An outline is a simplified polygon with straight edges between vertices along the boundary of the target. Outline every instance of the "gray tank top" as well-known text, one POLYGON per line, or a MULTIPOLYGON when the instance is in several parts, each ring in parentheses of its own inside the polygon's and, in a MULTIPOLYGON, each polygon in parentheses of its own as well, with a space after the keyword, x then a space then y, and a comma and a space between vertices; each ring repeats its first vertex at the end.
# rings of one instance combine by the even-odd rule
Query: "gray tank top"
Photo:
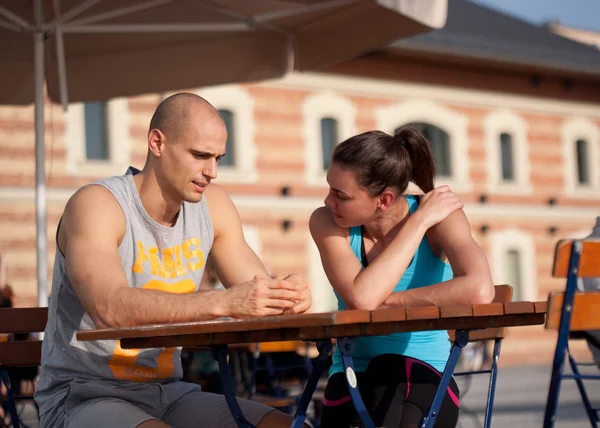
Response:
MULTIPOLYGON (((45 332, 42 353, 42 371, 36 392, 41 415, 58 404, 67 396, 69 382, 91 380, 147 382, 168 382, 182 377, 181 348, 164 348, 141 350, 122 350, 119 341, 107 340, 91 342, 81 342, 76 339, 76 330, 95 329, 95 324, 80 302, 67 276, 64 256, 57 247, 55 260, 47 326, 45 332)), ((174 227, 166 227, 153 220, 147 213, 142 204, 133 179, 138 170, 130 167, 125 175, 102 180, 92 184, 103 186, 111 192, 118 202, 126 218, 126 232, 118 249, 122 267, 128 280, 129 287, 158 290, 176 293, 188 293, 197 291, 214 238, 214 233, 207 205, 204 198, 198 203, 184 202, 174 227)))

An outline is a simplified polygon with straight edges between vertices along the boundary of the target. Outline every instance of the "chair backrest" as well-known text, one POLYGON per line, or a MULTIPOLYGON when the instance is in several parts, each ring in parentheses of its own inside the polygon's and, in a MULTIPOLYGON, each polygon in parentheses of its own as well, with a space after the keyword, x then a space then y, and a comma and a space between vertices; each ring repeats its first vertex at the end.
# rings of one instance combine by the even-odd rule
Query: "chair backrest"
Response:
MULTIPOLYGON (((492 309, 497 309, 498 313, 489 313, 484 315, 500 315, 504 313, 504 303, 510 302, 512 300, 513 290, 512 286, 508 285, 495 285, 495 296, 493 301, 496 305, 492 309)), ((503 339, 505 336, 505 328, 487 328, 489 329, 471 331, 469 334, 469 342, 486 340, 503 339)), ((450 341, 453 341, 455 337, 455 330, 449 330, 450 341)), ((480 305, 473 305, 473 313, 477 312, 477 307, 480 305)), ((491 307, 487 307, 488 311, 491 307)))
MULTIPOLYGON (((570 274, 579 278, 600 277, 600 241, 589 241, 561 240, 556 244, 552 273, 554 277, 565 278, 570 274), (579 266, 571 266, 571 257, 573 245, 580 245, 579 260, 579 266), (572 271, 569 269, 577 269, 572 271)), ((600 305, 600 292, 574 293, 569 329, 571 331, 578 331, 600 329, 600 319, 597 315, 597 309, 600 305)), ((545 329, 559 329, 565 297, 565 292, 550 293, 548 299, 545 329)), ((575 292, 575 287, 573 287, 571 292, 575 292)))
MULTIPOLYGON (((47 322, 48 313, 47 308, 36 308, 0 308, 0 335, 8 338, 18 334, 27 334, 43 332, 47 322)), ((0 341, 0 367, 16 367, 39 366, 41 359, 41 352, 42 340, 33 339, 31 340, 18 341, 12 340, 4 341, 0 341)))
MULTIPOLYGON (((600 277, 600 241, 579 241, 582 244, 580 260, 577 276, 581 278, 594 277, 600 277)), ((571 251, 573 244, 578 241, 571 240, 561 240, 556 244, 552 273, 554 277, 561 278, 566 278, 568 273, 569 268, 571 251)))
MULTIPOLYGON (((598 308, 600 308, 600 292, 588 292, 584 293, 575 293, 570 323, 569 331, 580 331, 600 329, 600 318, 598 315, 598 308)), ((564 293, 559 292, 549 294, 547 309, 547 313, 545 327, 547 329, 555 330, 559 328, 564 300, 564 293)))

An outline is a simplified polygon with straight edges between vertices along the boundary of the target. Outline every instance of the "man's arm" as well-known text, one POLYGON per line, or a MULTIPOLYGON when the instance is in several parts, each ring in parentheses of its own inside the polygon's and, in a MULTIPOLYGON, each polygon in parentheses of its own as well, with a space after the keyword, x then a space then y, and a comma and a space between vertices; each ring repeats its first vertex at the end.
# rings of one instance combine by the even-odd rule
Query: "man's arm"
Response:
POLYGON ((180 295, 161 291, 130 288, 120 262, 118 247, 125 232, 125 220, 123 212, 114 197, 103 187, 91 185, 80 190, 71 198, 66 207, 59 231, 59 247, 65 256, 69 279, 82 304, 98 327, 117 327, 161 323, 195 321, 213 319, 222 316, 242 317, 247 316, 260 316, 282 312, 272 309, 283 301, 286 309, 293 306, 284 299, 298 294, 291 285, 274 283, 268 279, 260 280, 245 284, 233 293, 218 291, 209 291, 180 295), (269 291, 277 285, 279 294, 269 291))
MULTIPOLYGON (((244 237, 240 216, 235 206, 225 191, 215 184, 211 184, 207 189, 204 195, 208 204, 214 231, 214 240, 211 252, 211 257, 219 277, 224 286, 229 289, 233 287, 256 278, 266 278, 270 276, 260 259, 249 246, 244 237)), ((309 309, 311 304, 311 297, 308 284, 297 275, 292 274, 283 279, 296 285, 301 297, 295 300, 294 308, 288 308, 287 313, 302 313, 309 309)))
POLYGON ((428 232, 427 237, 433 243, 432 247, 439 247, 446 255, 454 273, 454 279, 442 283, 394 293, 384 302, 384 306, 401 306, 405 307, 414 306, 464 304, 477 304, 488 303, 493 300, 495 292, 487 259, 483 251, 473 239, 470 226, 463 210, 457 210, 440 223, 435 226, 428 232))

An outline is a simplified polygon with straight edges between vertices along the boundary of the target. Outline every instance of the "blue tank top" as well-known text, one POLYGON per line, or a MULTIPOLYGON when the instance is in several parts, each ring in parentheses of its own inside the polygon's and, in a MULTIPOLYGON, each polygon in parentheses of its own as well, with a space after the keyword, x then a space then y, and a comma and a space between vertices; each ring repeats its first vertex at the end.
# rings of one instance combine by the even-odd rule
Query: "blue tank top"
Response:
MULTIPOLYGON (((405 332, 382 336, 366 336, 357 338, 353 358, 356 372, 364 372, 370 360, 379 355, 386 354, 399 354, 423 361, 429 364, 442 373, 448 358, 451 344, 446 330, 437 331, 405 332)), ((434 254, 425 236, 415 254, 410 264, 395 287, 394 292, 422 287, 453 279, 453 273, 449 264, 444 262, 434 254)), ((361 227, 350 227, 350 245, 362 265, 366 267, 366 262, 362 258, 361 252, 362 236, 361 227)), ((329 372, 330 376, 344 371, 340 352, 337 345, 332 357, 332 365, 329 372)), ((405 195, 411 214, 415 212, 418 205, 417 198, 413 195, 405 195)), ((348 309, 348 305, 342 300, 338 293, 334 291, 338 301, 338 310, 348 309)))

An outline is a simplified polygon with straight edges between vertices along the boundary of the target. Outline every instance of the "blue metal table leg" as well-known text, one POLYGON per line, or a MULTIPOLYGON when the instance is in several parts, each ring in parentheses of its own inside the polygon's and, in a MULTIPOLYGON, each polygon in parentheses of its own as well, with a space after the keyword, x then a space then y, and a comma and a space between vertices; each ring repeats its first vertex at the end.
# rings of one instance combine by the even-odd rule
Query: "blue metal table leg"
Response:
POLYGON ((560 384, 563 372, 567 348, 574 297, 577 287, 577 283, 582 244, 580 241, 575 241, 572 245, 569 264, 569 270, 567 276, 567 281, 561 313, 561 318, 559 326, 557 343, 554 356, 549 389, 543 425, 544 428, 551 428, 554 426, 559 399, 560 388, 560 384))
POLYGON ((353 363, 352 356, 354 349, 356 338, 337 338, 337 345, 341 351, 344 368, 351 398, 354 406, 365 428, 376 428, 365 406, 358 389, 358 385, 353 363))
POLYGON ((468 330, 457 330, 455 334, 455 341, 450 351, 450 355, 431 406, 428 413, 421 422, 420 427, 423 428, 432 428, 434 425, 451 379, 462 349, 468 342, 468 330))
POLYGON ((594 410, 592 406, 586 391, 578 368, 576 363, 571 355, 567 345, 567 354, 569 361, 570 365, 574 375, 574 379, 577 385, 585 408, 592 427, 597 428, 598 414, 594 410))
POLYGON ((332 349, 332 343, 330 339, 326 339, 317 341, 317 347, 319 354, 314 363, 303 393, 301 397, 292 422, 292 428, 301 428, 306 418, 306 411, 311 400, 321 374, 326 366, 327 359, 332 349))
POLYGON ((501 349, 501 339, 496 339, 494 345, 492 366, 490 370, 490 381, 488 393, 488 398, 486 406, 484 428, 489 428, 491 425, 492 414, 494 401, 496 384, 497 374, 497 364, 499 357, 501 349))
POLYGON ((12 391, 12 386, 9 379, 7 370, 0 369, 0 377, 2 382, 5 386, 7 391, 7 402, 13 428, 20 428, 19 420, 15 402, 12 391))
POLYGON ((236 397, 235 392, 235 387, 227 361, 228 348, 227 345, 212 346, 212 357, 218 361, 220 375, 223 385, 223 390, 226 401, 233 417, 239 428, 255 428, 255 426, 245 419, 236 397))

